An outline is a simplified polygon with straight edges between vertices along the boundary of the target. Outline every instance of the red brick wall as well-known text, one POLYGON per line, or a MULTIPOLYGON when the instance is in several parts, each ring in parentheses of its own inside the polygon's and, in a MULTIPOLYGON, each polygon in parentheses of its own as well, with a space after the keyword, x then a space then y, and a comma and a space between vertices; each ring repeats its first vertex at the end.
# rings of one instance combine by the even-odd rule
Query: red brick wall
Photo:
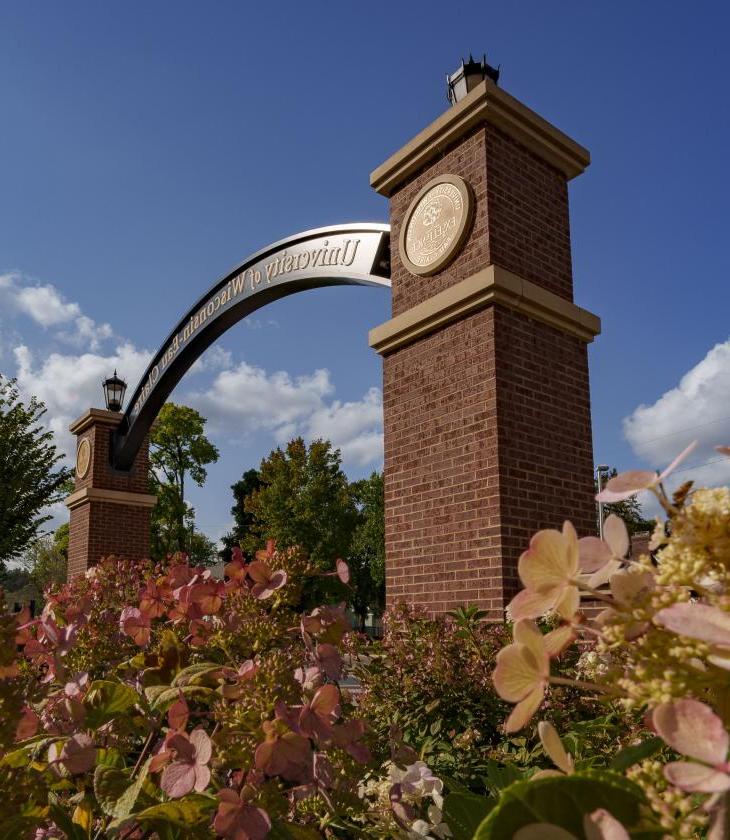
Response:
POLYGON ((445 611, 468 601, 496 609, 501 609, 501 561, 498 477, 497 415, 493 309, 482 310, 384 358, 386 569, 386 589, 389 603, 403 599, 423 604, 435 612, 445 611))
POLYGON ((517 591, 516 563, 535 531, 544 528, 560 528, 565 519, 571 519, 580 536, 596 533, 596 508, 593 496, 593 464, 587 348, 585 343, 552 327, 505 308, 495 307, 495 317, 500 501, 501 505, 502 553, 508 595, 517 591))
MULTIPOLYGON (((435 614, 467 602, 477 603, 497 619, 516 588, 516 562, 535 529, 560 526, 569 517, 582 533, 594 533, 593 471, 586 343, 500 306, 474 313, 384 357, 384 401, 387 591, 389 604, 402 599, 425 605, 435 614)), ((394 317, 494 262, 571 301, 572 287, 567 184, 564 175, 494 127, 485 125, 476 128, 391 196, 391 254, 394 317), (472 186, 476 201, 474 227, 461 254, 441 272, 427 279, 410 274, 400 262, 398 240, 403 217, 415 194, 434 176, 448 173, 462 176, 472 186)))
POLYGON ((91 464, 86 476, 82 479, 76 478, 75 490, 92 487, 130 492, 148 493, 148 476, 149 462, 148 457, 149 437, 145 438, 131 470, 127 472, 119 472, 112 470, 110 462, 110 447, 113 427, 99 421, 83 431, 78 437, 78 442, 87 437, 91 446, 91 464))
POLYGON ((486 152, 490 261, 519 275, 569 300, 573 301, 572 273, 567 182, 564 175, 495 127, 490 126, 486 132, 486 152))
MULTIPOLYGON (((93 499, 71 510, 70 519, 68 568, 69 578, 83 573, 102 558, 111 555, 135 559, 149 556, 150 544, 150 508, 93 499)), ((79 435, 79 440, 87 437, 91 446, 91 463, 87 475, 82 479, 76 478, 75 489, 92 488, 144 494, 148 494, 148 451, 149 441, 146 437, 129 473, 113 471, 110 462, 110 448, 112 427, 102 422, 95 422, 79 435)))

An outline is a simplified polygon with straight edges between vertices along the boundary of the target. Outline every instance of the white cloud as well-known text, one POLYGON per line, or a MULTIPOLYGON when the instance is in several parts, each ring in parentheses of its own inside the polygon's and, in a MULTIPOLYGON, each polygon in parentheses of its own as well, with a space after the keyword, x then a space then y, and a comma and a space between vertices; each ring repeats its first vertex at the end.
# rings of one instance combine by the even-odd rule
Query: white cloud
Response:
POLYGON ((224 370, 233 366, 233 358, 231 352, 218 345, 214 344, 199 358, 198 358, 190 368, 188 373, 195 374, 209 371, 224 370))
POLYGON ((275 429, 285 424, 300 421, 308 416, 322 405, 323 398, 334 390, 327 370, 318 370, 310 375, 293 378, 285 371, 270 373, 242 361, 237 367, 219 373, 209 389, 204 392, 192 393, 188 398, 210 421, 212 427, 226 426, 243 437, 258 428, 275 429))
POLYGON ((193 405, 209 419, 211 431, 218 433, 225 432, 228 437, 243 440, 256 431, 264 430, 272 433, 277 443, 282 444, 298 434, 309 440, 320 438, 329 439, 336 448, 341 448, 345 464, 360 466, 380 461, 382 457, 382 397, 378 389, 372 388, 358 401, 343 403, 337 400, 328 403, 326 399, 335 392, 329 371, 320 369, 311 374, 294 378, 284 371, 270 373, 243 362, 233 369, 220 372, 207 390, 186 395, 185 401, 193 405))
POLYGON ((36 286, 22 286, 16 281, 15 287, 10 287, 14 293, 16 306, 22 311, 43 327, 53 326, 71 321, 80 315, 81 311, 78 304, 65 302, 58 291, 52 285, 36 286))
POLYGON ((322 406, 311 414, 307 421, 305 436, 309 439, 323 438, 331 441, 335 447, 342 449, 343 461, 361 466, 383 459, 382 410, 382 395, 379 389, 372 387, 359 401, 342 403, 337 400, 327 406, 322 406))
POLYGON ((71 458, 74 451, 74 438, 68 431, 68 425, 88 407, 103 405, 102 382, 115 368, 123 372, 130 387, 140 378, 152 355, 146 350, 137 350, 131 343, 123 343, 108 357, 88 352, 78 355, 52 353, 42 360, 38 360, 27 346, 21 345, 15 348, 14 353, 17 365, 18 384, 25 397, 36 396, 46 404, 47 414, 44 420, 48 428, 55 434, 58 447, 71 458))
POLYGON ((699 443, 697 450, 682 466, 676 475, 675 484, 691 478, 701 485, 714 485, 730 481, 730 459, 718 455, 713 448, 716 444, 730 445, 730 339, 713 347, 701 361, 682 376, 677 386, 669 390, 651 405, 640 405, 624 421, 624 434, 637 455, 652 468, 662 469, 694 439, 699 443))
POLYGON ((25 315, 43 328, 67 326, 57 331, 56 337, 79 348, 87 348, 93 351, 99 350, 101 342, 112 337, 113 332, 109 323, 99 324, 83 313, 78 303, 66 301, 61 293, 52 284, 38 285, 30 285, 27 279, 17 271, 0 275, 0 294, 7 307, 25 315))

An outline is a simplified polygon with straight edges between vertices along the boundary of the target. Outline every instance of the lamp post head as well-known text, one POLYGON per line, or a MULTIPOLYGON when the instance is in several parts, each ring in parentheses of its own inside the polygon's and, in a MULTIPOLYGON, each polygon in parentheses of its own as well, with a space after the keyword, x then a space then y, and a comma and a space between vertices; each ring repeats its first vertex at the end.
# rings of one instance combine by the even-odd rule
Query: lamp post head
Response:
POLYGON ((598 465, 595 467, 595 471, 600 474, 606 473, 609 472, 610 468, 608 465, 602 464, 603 465, 598 465))
POLYGON ((115 369, 113 376, 106 379, 102 384, 107 410, 115 412, 121 412, 127 387, 127 383, 116 375, 117 373, 115 369))
POLYGON ((462 58, 461 66, 453 73, 447 76, 447 95, 450 103, 454 105, 461 100, 485 78, 489 78, 496 84, 499 78, 500 72, 499 68, 491 67, 486 61, 486 54, 481 61, 475 61, 471 55, 466 63, 462 58))

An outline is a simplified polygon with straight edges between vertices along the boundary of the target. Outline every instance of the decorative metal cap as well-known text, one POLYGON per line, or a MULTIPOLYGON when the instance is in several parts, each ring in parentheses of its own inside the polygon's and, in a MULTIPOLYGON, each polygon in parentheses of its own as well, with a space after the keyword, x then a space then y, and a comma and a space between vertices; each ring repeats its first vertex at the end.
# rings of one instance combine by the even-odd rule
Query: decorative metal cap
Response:
POLYGON ((115 412, 121 412, 127 387, 127 383, 118 376, 115 368, 113 376, 105 380, 102 384, 107 410, 115 412))
POLYGON ((484 79, 489 78, 497 85, 501 69, 488 65, 485 54, 481 61, 475 61, 470 54, 468 63, 462 59, 461 66, 453 73, 447 76, 447 95, 450 103, 454 105, 461 100, 484 79))

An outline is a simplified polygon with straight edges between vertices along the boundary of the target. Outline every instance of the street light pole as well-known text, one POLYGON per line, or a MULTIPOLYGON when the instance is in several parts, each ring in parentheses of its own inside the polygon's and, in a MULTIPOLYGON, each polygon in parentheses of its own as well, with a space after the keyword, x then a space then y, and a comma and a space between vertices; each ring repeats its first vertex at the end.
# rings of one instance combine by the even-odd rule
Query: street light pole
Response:
MULTIPOLYGON (((602 465, 604 464, 595 466, 595 472, 598 494, 600 494, 602 490, 602 476, 608 473, 609 469, 608 465, 602 465)), ((598 514, 599 534, 599 538, 603 540, 603 503, 598 500, 598 514)))

